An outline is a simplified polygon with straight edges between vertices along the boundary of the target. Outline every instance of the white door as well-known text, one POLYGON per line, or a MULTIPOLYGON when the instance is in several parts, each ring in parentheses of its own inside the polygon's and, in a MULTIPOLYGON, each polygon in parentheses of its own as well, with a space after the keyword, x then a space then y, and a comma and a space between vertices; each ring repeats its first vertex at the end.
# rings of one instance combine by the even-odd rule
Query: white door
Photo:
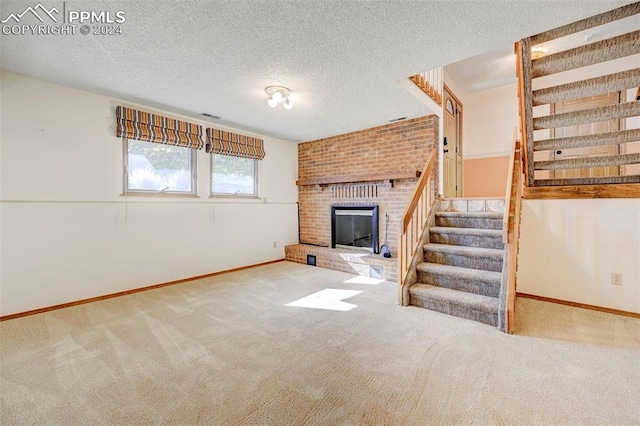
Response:
POLYGON ((445 86, 443 100, 444 102, 443 169, 444 197, 462 197, 462 139, 461 135, 462 123, 462 105, 445 86))

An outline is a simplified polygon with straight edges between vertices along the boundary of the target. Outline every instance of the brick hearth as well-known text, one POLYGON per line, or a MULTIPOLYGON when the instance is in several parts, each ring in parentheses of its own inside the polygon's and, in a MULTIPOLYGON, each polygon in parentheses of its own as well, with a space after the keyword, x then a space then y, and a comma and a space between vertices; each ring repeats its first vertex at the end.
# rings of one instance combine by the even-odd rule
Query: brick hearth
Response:
POLYGON ((334 249, 326 247, 320 247, 302 244, 290 245, 285 247, 285 255, 287 260, 299 263, 307 264, 307 255, 316 256, 316 266, 350 273, 360 275, 383 279, 389 281, 397 281, 397 268, 398 270, 397 258, 385 258, 380 255, 372 254, 356 250, 342 249, 334 249))

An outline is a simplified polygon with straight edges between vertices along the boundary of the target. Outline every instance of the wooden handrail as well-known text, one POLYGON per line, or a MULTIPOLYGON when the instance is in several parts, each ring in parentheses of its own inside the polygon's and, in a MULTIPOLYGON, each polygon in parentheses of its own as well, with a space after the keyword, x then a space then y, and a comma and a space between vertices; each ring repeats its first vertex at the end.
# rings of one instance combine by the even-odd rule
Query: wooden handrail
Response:
POLYGON ((508 169, 508 177, 505 193, 505 205, 503 219, 503 243, 506 244, 509 242, 509 221, 512 199, 514 167, 516 152, 518 145, 517 128, 514 127, 514 141, 511 152, 508 169))
POLYGON ((422 233, 427 223, 435 198, 435 192, 431 186, 432 179, 432 173, 436 163, 436 151, 434 150, 431 154, 419 179, 401 221, 401 226, 398 246, 399 250, 398 257, 398 270, 399 298, 401 303, 403 303, 403 292, 416 250, 418 247, 422 233))
POLYGON ((512 334, 515 324, 516 279, 517 267, 517 261, 519 249, 520 223, 520 218, 522 202, 523 186, 523 178, 522 157, 524 149, 520 141, 514 140, 509 172, 509 183, 506 190, 505 207, 505 211, 503 221, 503 238, 508 265, 506 297, 506 331, 512 334))

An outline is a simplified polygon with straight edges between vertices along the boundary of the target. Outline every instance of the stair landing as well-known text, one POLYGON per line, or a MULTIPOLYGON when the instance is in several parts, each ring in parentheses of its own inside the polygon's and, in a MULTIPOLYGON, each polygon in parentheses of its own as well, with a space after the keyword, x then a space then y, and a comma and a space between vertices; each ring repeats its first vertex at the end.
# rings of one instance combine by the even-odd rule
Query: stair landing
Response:
POLYGON ((505 204, 504 197, 499 198, 446 198, 440 201, 440 212, 485 212, 504 213, 505 204))

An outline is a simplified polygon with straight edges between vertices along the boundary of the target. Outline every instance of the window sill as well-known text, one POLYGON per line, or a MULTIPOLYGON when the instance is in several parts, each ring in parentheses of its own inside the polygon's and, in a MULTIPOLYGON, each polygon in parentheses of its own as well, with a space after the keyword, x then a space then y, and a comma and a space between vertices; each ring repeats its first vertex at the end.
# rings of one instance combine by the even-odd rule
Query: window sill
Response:
POLYGON ((163 198, 168 197, 192 198, 202 198, 196 194, 178 193, 172 193, 162 192, 164 193, 156 192, 140 192, 136 191, 136 192, 121 193, 120 196, 126 196, 157 197, 163 198))
POLYGON ((223 194, 212 194, 208 197, 210 198, 221 199, 238 199, 255 200, 259 200, 262 198, 256 195, 245 195, 223 194))

